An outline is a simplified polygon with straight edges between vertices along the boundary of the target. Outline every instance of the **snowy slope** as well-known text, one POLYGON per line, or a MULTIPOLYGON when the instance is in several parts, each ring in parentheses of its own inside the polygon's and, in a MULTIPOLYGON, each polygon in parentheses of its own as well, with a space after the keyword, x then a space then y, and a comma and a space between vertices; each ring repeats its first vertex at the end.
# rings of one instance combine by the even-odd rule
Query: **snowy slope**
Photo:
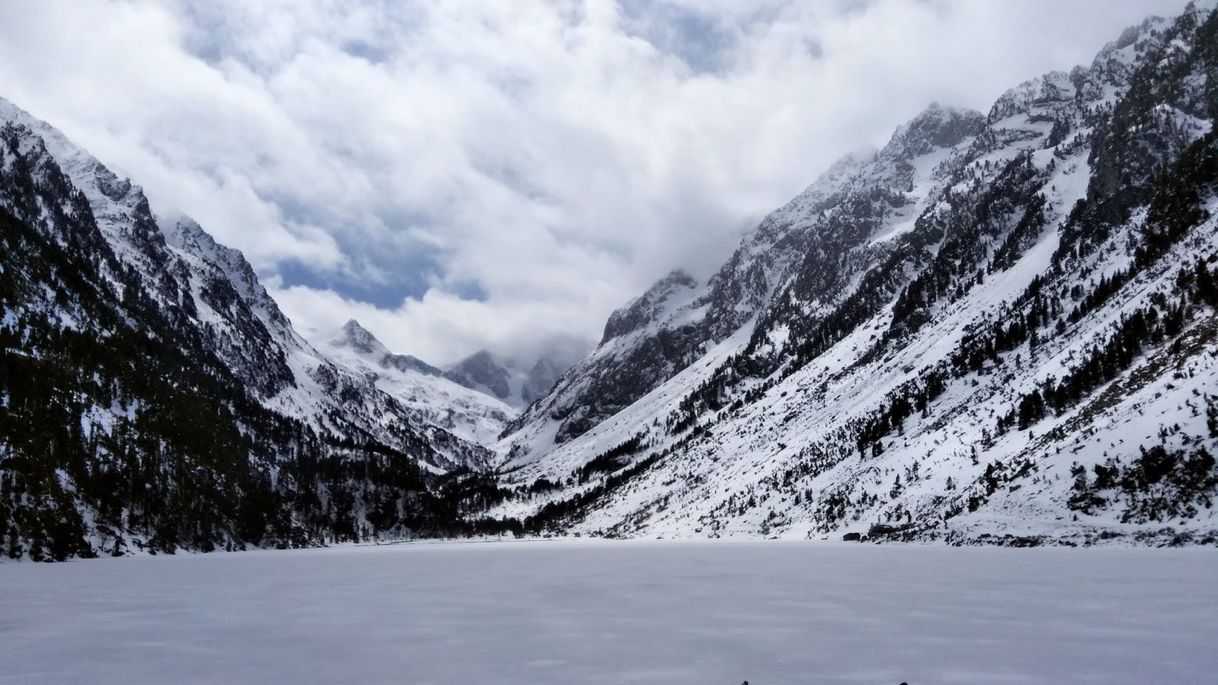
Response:
POLYGON ((541 527, 614 535, 811 537, 834 533, 1017 543, 1121 537, 1159 543, 1218 540, 1213 501, 1218 494, 1218 337, 1212 275, 1218 272, 1218 141, 1215 136, 1218 23, 1210 2, 1174 19, 1149 19, 1103 49, 1090 66, 1036 78, 1005 93, 985 116, 935 105, 897 131, 883 150, 846 159, 752 232, 709 285, 672 276, 611 318, 602 345, 517 422, 501 444, 510 454, 507 485, 529 486, 488 512, 541 527), (570 431, 570 418, 587 406, 578 399, 621 377, 613 362, 657 341, 690 357, 670 363, 654 385, 630 388, 633 400, 570 431))
POLYGON ((491 443, 517 410, 485 393, 469 389, 444 377, 441 371, 414 357, 392 353, 368 331, 353 319, 321 345, 327 357, 353 373, 367 377, 381 390, 398 400, 422 421, 442 428, 466 441, 479 445, 491 443))
POLYGON ((881 151, 860 151, 837 162, 800 195, 770 215, 746 237, 727 263, 704 284, 678 269, 659 281, 645 294, 611 315, 597 350, 561 377, 553 392, 529 408, 505 433, 503 444, 528 458, 575 438, 647 394, 764 313, 783 288, 799 281, 807 314, 831 307, 858 266, 889 252, 888 239, 908 229, 930 199, 935 177, 943 164, 969 147, 984 118, 978 113, 935 105, 898 131, 881 151), (868 215, 868 219, 840 230, 839 219, 845 213, 868 215), (548 443, 539 442, 540 436, 550 436, 548 443))

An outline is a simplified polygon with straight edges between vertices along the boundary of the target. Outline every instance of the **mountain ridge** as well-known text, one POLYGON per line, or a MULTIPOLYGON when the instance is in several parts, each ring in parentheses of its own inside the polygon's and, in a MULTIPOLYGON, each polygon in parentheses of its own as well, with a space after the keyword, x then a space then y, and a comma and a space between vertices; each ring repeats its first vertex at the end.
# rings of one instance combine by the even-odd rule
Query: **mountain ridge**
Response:
POLYGON ((807 190, 762 221, 715 277, 701 301, 730 314, 661 333, 639 346, 677 351, 642 359, 655 373, 620 402, 589 413, 579 393, 598 394, 641 357, 597 350, 505 431, 501 443, 513 467, 504 484, 538 494, 510 496, 490 512, 534 527, 611 536, 716 537, 728 535, 806 537, 848 532, 876 537, 1007 544, 1082 543, 1116 540, 1161 544, 1218 541, 1212 506, 1218 479, 1213 463, 1218 433, 1213 300, 1215 211, 1218 22, 1210 5, 1192 5, 1178 18, 1150 18, 1100 50, 1091 65, 1043 75, 1006 91, 985 114, 933 105, 905 126, 877 153, 842 159, 807 190), (1120 438, 1101 443, 1105 429, 1120 438))
POLYGON ((0 208, 6 257, 0 294, 4 314, 0 338, 0 524, 6 557, 48 559, 148 551, 306 545, 414 531, 447 531, 461 526, 440 486, 447 474, 482 468, 493 460, 490 452, 445 430, 375 387, 368 377, 339 368, 296 333, 240 253, 218 244, 191 220, 156 218, 138 185, 122 179, 49 125, 0 99, 0 208))
MULTIPOLYGON (((412 412, 417 421, 439 427, 465 441, 480 446, 490 444, 506 423, 515 413, 514 409, 489 394, 465 387, 451 380, 439 369, 412 356, 393 353, 369 331, 354 320, 350 320, 320 348, 329 358, 352 373, 365 378, 380 390, 399 401, 412 412)), ((495 459, 488 454, 487 458, 474 465, 480 469, 488 467, 495 459)))
POLYGON ((555 344, 547 351, 540 354, 532 365, 523 364, 514 358, 501 356, 484 349, 475 352, 447 367, 442 373, 444 377, 462 386, 488 395, 516 408, 526 408, 549 391, 565 369, 571 365, 569 350, 562 349, 565 345, 555 344))

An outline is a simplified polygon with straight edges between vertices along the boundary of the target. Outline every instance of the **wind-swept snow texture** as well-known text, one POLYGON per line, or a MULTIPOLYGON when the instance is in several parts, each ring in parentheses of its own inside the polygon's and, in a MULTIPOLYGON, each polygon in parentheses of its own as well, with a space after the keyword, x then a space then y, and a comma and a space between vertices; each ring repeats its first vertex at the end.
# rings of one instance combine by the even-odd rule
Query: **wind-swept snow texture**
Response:
POLYGON ((766 218, 708 283, 677 271, 609 318, 601 345, 513 423, 502 440, 506 484, 519 490, 489 512, 545 528, 615 536, 808 537, 855 532, 883 537, 1014 544, 1103 542, 1115 538, 1142 544, 1218 543, 1218 161, 1218 17, 1208 2, 1191 5, 1179 18, 1150 18, 1101 50, 1091 65, 1041 76, 1007 91, 986 114, 934 105, 898 130, 882 150, 843 158, 796 199, 766 218))
POLYGON ((1218 555, 1212 550, 944 548, 845 545, 840 543, 574 542, 436 544, 170 557, 144 557, 55 565, 1 564, 0 682, 13 685, 53 683, 228 683, 235 682, 580 685, 839 684, 955 683, 973 685, 1212 683, 1218 670, 1218 598, 1213 581, 1218 555))

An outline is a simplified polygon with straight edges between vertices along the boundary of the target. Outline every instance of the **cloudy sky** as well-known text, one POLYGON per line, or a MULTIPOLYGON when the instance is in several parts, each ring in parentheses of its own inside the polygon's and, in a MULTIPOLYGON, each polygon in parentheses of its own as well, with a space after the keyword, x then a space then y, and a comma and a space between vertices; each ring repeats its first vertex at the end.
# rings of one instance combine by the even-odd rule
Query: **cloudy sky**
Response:
POLYGON ((1088 62, 1101 46, 1147 14, 1175 14, 1185 0, 909 0, 903 1, 605 0, 534 2, 527 0, 266 0, 136 1, 78 0, 0 0, 0 95, 57 126, 116 170, 144 186, 156 212, 190 214, 221 241, 243 250, 286 312, 307 336, 333 329, 355 316, 395 350, 444 364, 481 347, 529 358, 557 335, 595 341, 608 313, 677 265, 705 277, 725 258, 743 231, 805 186, 835 158, 867 144, 882 144, 894 127, 933 101, 984 109, 1005 89, 1042 72, 1088 62))

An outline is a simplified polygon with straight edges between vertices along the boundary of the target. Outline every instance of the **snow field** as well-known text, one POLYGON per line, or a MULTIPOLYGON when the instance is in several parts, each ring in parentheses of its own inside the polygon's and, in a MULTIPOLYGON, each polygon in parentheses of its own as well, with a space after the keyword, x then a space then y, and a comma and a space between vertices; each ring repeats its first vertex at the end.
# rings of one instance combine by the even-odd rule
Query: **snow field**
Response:
POLYGON ((704 684, 853 683, 868 684, 1213 683, 1218 664, 1218 550, 1014 549, 771 542, 572 541, 424 544, 97 560, 50 565, 0 564, 0 683, 219 683, 252 682, 335 683, 627 683, 704 684))

